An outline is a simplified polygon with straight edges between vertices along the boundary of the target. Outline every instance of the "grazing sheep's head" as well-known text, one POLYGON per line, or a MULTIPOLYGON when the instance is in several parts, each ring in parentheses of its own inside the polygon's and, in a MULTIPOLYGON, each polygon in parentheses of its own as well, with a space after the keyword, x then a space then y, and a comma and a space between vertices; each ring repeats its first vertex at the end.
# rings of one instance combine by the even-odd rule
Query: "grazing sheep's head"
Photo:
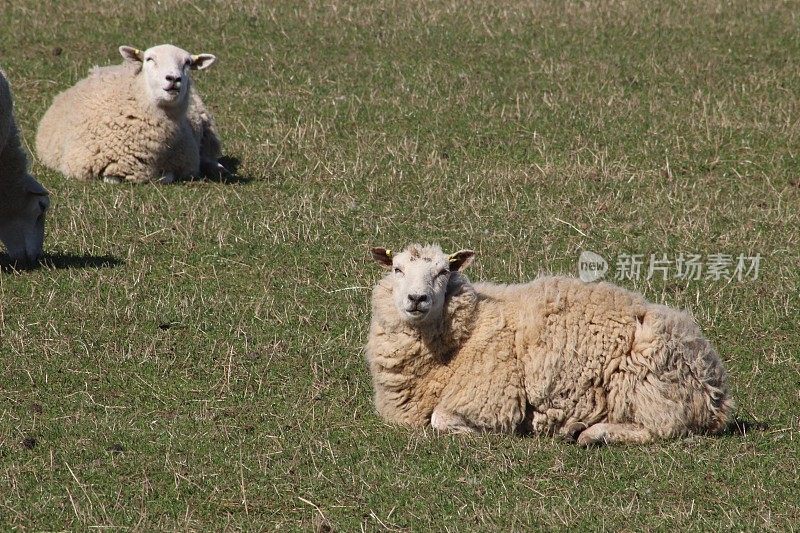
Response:
POLYGON ((475 253, 470 250, 462 250, 447 256, 437 245, 429 246, 412 245, 396 255, 384 248, 371 248, 372 257, 379 265, 390 271, 389 278, 392 283, 393 300, 399 314, 407 323, 418 325, 437 320, 441 317, 449 280, 452 273, 463 270, 472 263, 475 253))
POLYGON ((182 106, 186 102, 191 81, 190 70, 202 70, 211 66, 217 58, 210 54, 193 55, 182 49, 169 44, 152 47, 144 51, 128 46, 122 46, 118 49, 124 59, 137 65, 144 74, 146 88, 152 101, 156 106, 164 108, 174 108, 182 106))
POLYGON ((26 176, 23 186, 21 198, 6 198, 0 204, 0 239, 5 244, 8 255, 14 263, 30 266, 34 265, 41 258, 44 239, 45 225, 45 215, 50 203, 48 191, 31 176, 26 176))

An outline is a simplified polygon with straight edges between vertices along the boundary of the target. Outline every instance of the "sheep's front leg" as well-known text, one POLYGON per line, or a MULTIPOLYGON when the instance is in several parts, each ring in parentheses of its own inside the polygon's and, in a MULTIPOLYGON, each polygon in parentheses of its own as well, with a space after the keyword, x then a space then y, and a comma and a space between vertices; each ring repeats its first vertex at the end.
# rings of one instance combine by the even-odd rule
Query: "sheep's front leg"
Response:
POLYGON ((145 162, 135 158, 127 157, 123 157, 118 160, 109 163, 97 171, 95 175, 101 178, 105 183, 118 184, 126 182, 131 183, 145 183, 153 180, 152 171, 145 162))
POLYGON ((579 445, 584 446, 612 444, 622 443, 625 444, 643 444, 652 442, 654 439, 652 433, 647 429, 641 426, 633 424, 609 423, 597 423, 587 428, 578 435, 577 441, 579 445))
POLYGON ((434 429, 445 432, 458 433, 478 433, 478 430, 461 416, 449 412, 437 407, 433 412, 431 418, 431 425, 434 429))

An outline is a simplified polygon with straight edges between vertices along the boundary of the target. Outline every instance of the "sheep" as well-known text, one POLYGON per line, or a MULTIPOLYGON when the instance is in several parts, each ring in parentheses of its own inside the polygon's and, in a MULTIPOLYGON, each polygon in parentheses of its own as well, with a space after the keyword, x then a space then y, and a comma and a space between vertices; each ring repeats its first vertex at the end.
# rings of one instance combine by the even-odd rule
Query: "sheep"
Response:
POLYGON ((13 104, 11 90, 4 71, 0 68, 0 239, 4 244, 11 261, 22 266, 34 265, 42 255, 45 227, 45 215, 50 203, 48 191, 34 178, 28 173, 26 156, 21 146, 20 136, 13 114, 13 104))
POLYGON ((189 70, 205 70, 215 62, 216 56, 209 54, 194 55, 173 45, 159 45, 143 51, 129 46, 120 46, 119 51, 124 60, 122 64, 105 67, 94 67, 87 77, 57 96, 39 124, 36 142, 38 155, 45 165, 70 177, 82 180, 100 179, 113 183, 125 181, 139 183, 153 181, 169 183, 177 179, 226 170, 218 163, 221 147, 215 124, 192 83, 189 70))
POLYGON ((373 260, 389 271, 375 286, 372 295, 372 317, 365 351, 373 382, 375 407, 384 421, 410 427, 432 427, 439 431, 512 433, 558 435, 584 446, 617 443, 645 443, 697 433, 718 434, 726 428, 734 405, 726 386, 726 373, 721 360, 692 318, 685 312, 648 302, 640 295, 606 282, 590 283, 564 276, 545 276, 524 284, 470 283, 462 271, 472 263, 475 253, 467 249, 446 256, 438 246, 413 244, 397 255, 384 248, 371 249, 373 260))

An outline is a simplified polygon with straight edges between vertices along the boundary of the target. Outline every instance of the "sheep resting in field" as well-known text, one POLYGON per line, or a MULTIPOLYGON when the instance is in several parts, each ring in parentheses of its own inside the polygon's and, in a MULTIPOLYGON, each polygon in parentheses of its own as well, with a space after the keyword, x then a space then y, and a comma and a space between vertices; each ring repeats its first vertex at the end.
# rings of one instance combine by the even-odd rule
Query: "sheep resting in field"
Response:
POLYGON ((68 176, 82 180, 99 179, 112 183, 157 181, 168 183, 180 178, 225 171, 218 162, 221 148, 214 121, 192 84, 190 69, 202 70, 211 66, 217 58, 209 54, 195 55, 171 45, 159 45, 143 51, 127 46, 118 48, 125 61, 120 65, 93 68, 87 77, 57 96, 39 124, 36 142, 38 154, 44 164, 68 176))
POLYGON ((648 302, 641 296, 608 283, 588 284, 570 277, 542 277, 525 284, 470 283, 461 271, 473 261, 474 253, 468 249, 446 256, 439 247, 412 245, 397 255, 383 248, 372 248, 373 260, 390 271, 375 286, 372 296, 372 317, 366 354, 373 380, 377 411, 388 422, 414 427, 432 426, 437 430, 460 432, 490 431, 561 435, 584 445, 611 443, 643 443, 695 433, 717 434, 726 427, 734 405, 726 389, 726 373, 718 355, 688 313, 648 302))
POLYGON ((19 264, 30 265, 38 261, 42 253, 45 227, 45 214, 49 206, 49 192, 27 172, 27 157, 21 146, 19 133, 14 117, 11 91, 4 72, 0 68, 0 239, 5 244, 7 252, 12 261, 19 264))

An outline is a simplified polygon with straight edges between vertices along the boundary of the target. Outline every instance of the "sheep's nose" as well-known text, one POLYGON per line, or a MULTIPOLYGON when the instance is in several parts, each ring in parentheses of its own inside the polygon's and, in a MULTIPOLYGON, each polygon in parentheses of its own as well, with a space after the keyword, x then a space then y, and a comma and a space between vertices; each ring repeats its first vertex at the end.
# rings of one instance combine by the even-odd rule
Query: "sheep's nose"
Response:
POLYGON ((179 83, 181 80, 181 76, 179 75, 167 74, 166 76, 166 80, 173 83, 179 83))
POLYGON ((425 302, 428 300, 428 296, 424 294, 409 294, 408 297, 411 302, 417 304, 425 302))

